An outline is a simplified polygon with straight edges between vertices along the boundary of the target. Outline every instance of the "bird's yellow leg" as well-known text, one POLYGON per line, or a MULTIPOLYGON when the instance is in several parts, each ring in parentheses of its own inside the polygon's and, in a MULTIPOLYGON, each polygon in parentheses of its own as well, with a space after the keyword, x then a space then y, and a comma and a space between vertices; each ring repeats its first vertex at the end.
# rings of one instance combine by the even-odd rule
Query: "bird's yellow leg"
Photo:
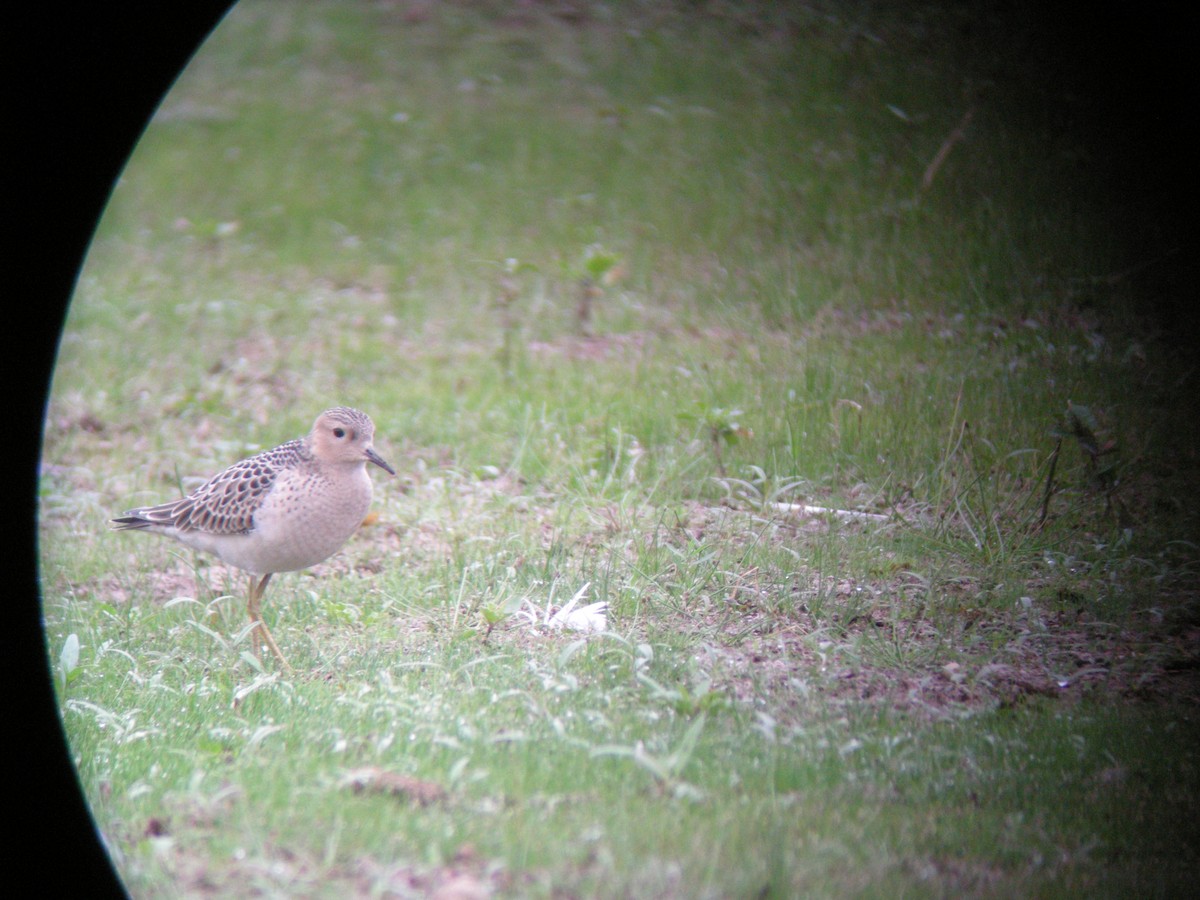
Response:
MULTIPOLYGON (((251 576, 249 589, 248 610, 249 616, 257 631, 286 671, 290 673, 292 669, 280 651, 261 616, 261 599, 272 574, 268 573, 257 584, 255 577, 251 576)), ((255 637, 253 645, 254 653, 261 658, 258 642, 255 637)))

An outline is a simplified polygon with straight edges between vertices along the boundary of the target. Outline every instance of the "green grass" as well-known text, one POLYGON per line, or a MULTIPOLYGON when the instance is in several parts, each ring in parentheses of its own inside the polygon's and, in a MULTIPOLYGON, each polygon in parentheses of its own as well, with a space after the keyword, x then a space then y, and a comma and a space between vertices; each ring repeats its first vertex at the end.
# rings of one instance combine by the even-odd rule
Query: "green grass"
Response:
POLYGON ((1176 895, 1185 892, 1197 863, 1190 799, 1197 790, 1195 423, 1185 406, 1193 375, 1137 318, 1129 260, 1103 226, 1108 207, 1079 159, 1092 151, 1025 81, 1027 59, 962 28, 963 10, 610 4, 567 15, 538 5, 240 4, 173 88, 112 195, 71 305, 48 408, 39 523, 48 653, 82 786, 119 871, 136 897, 255 892, 293 896, 422 895, 461 877, 498 896, 1176 895), (134 505, 166 499, 241 457, 305 432, 319 410, 341 402, 365 409, 377 423, 376 447, 401 473, 377 478, 376 518, 327 564, 272 580, 264 613, 297 674, 285 677, 249 654, 242 576, 170 542, 107 532, 104 520, 134 505), (608 632, 588 635, 546 628, 545 617, 576 597, 608 603, 608 632), (920 177, 969 107, 975 116, 926 191, 920 177), (384 789, 403 777, 440 796, 424 805, 384 789), (1084 406, 1097 433, 1069 434, 1068 409, 1084 406), (1088 459, 1089 440, 1113 446, 1095 462, 1117 476, 1101 482, 1088 459))

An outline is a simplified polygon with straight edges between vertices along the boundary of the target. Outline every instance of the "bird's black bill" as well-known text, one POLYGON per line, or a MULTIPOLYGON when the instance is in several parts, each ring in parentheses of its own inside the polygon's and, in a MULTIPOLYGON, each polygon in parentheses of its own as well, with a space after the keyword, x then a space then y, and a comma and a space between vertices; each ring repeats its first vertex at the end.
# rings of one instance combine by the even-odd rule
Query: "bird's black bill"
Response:
POLYGON ((397 472, 381 457, 372 449, 368 449, 365 453, 367 459, 371 462, 382 468, 390 474, 394 476, 397 472))

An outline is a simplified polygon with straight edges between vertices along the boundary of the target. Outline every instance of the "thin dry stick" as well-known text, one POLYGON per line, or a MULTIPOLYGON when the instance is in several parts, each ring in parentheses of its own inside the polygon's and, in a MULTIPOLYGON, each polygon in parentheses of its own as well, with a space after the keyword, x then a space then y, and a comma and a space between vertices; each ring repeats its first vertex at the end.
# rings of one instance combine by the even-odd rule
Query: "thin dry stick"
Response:
POLYGON ((927 167, 923 175, 921 184, 922 190, 928 190, 941 167, 955 144, 964 139, 966 130, 973 117, 974 109, 969 108, 958 125, 947 137, 943 142, 934 158, 927 167))
MULTIPOLYGON (((772 507, 783 512, 793 512, 809 516, 829 515, 839 519, 879 521, 884 522, 892 520, 893 516, 854 510, 848 510, 811 505, 788 503, 771 503, 772 507)), ((898 514, 894 517, 904 520, 898 514)))
POLYGON ((1054 485, 1054 475, 1063 439, 1059 438, 1051 455, 1045 490, 1043 498, 1040 517, 1037 526, 1038 529, 1042 528, 1046 521, 1048 514, 1048 507, 1053 493, 1054 485))

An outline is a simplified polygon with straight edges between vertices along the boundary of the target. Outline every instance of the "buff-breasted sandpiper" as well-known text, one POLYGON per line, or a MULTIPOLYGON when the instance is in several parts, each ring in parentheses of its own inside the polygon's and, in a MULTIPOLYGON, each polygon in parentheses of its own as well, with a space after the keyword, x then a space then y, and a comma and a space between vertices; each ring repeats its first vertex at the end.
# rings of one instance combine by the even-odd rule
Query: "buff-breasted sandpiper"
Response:
POLYGON ((192 548, 215 554, 225 563, 249 573, 248 609, 256 655, 260 644, 253 634, 255 630, 286 669, 290 668, 261 617, 261 598, 273 573, 300 570, 324 561, 340 549, 365 519, 374 491, 365 465, 370 461, 394 476, 396 471, 373 450, 374 423, 365 413, 346 407, 336 407, 319 414, 309 434, 234 464, 178 500, 157 506, 136 508, 110 521, 115 530, 142 530, 172 537, 192 548))

